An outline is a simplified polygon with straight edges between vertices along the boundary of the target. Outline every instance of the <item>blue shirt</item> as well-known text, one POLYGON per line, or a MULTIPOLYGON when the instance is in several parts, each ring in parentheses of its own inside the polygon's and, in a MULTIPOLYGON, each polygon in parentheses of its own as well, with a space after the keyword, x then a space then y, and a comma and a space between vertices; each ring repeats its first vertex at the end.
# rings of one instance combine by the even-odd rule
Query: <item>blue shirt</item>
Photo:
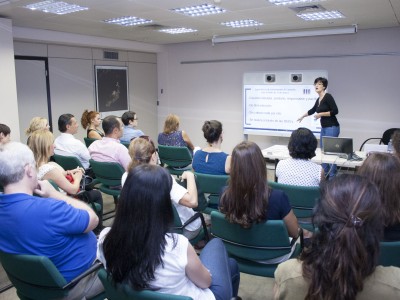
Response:
POLYGON ((223 152, 206 152, 202 150, 198 150, 194 155, 193 159, 192 166, 195 172, 207 174, 218 175, 226 175, 225 169, 225 165, 228 154, 223 152))
POLYGON ((130 126, 124 126, 123 133, 123 135, 120 139, 121 142, 128 142, 128 143, 134 138, 136 138, 145 135, 141 130, 134 128, 130 126))
POLYGON ((88 212, 75 208, 63 201, 47 198, 42 198, 20 193, 14 194, 6 194, 0 195, 0 250, 7 253, 18 254, 27 254, 45 256, 49 258, 68 282, 89 268, 95 260, 96 254, 97 241, 95 235, 91 232, 87 233, 83 233, 89 223, 89 216, 88 212))

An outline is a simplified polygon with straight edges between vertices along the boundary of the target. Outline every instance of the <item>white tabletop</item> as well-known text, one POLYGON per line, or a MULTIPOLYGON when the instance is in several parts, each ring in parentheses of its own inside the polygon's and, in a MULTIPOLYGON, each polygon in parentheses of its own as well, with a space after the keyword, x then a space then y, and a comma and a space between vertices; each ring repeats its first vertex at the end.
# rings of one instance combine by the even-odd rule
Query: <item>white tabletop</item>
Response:
MULTIPOLYGON (((320 148, 317 148, 316 152, 316 156, 311 159, 314 162, 320 164, 324 163, 335 164, 338 166, 342 167, 355 168, 362 165, 363 161, 353 161, 334 155, 323 154, 320 148)), ((281 160, 285 159, 290 158, 288 149, 286 145, 275 145, 268 148, 262 150, 264 158, 275 160, 276 159, 281 160)), ((366 156, 365 152, 356 151, 355 153, 364 160, 366 156)))

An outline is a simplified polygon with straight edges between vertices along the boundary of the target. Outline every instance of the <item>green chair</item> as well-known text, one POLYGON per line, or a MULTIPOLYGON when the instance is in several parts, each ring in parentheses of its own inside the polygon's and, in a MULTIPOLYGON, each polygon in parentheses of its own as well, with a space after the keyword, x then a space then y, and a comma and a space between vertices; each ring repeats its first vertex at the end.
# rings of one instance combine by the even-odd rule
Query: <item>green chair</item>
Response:
MULTIPOLYGON (((25 300, 43 300, 61 298, 67 296, 72 287, 83 278, 92 273, 97 271, 103 265, 100 263, 96 263, 93 265, 86 271, 68 283, 48 257, 33 255, 11 254, 0 251, 0 261, 10 280, 16 289, 19 298, 25 300)), ((102 293, 91 299, 105 299, 105 293, 102 293)))
MULTIPOLYGON (((115 205, 117 205, 118 199, 121 192, 121 178, 125 171, 121 165, 117 163, 111 162, 100 162, 90 159, 89 162, 96 177, 96 180, 100 183, 99 187, 100 191, 106 194, 113 196, 115 205)), ((102 218, 105 220, 110 218, 113 216, 106 216, 102 218)), ((114 213, 114 210, 103 215, 106 215, 114 213)))
POLYGON ((187 170, 191 170, 192 156, 187 147, 180 147, 170 146, 158 145, 158 153, 161 163, 165 165, 169 172, 173 175, 181 176, 183 172, 187 170))
POLYGON ((125 146, 125 147, 129 149, 130 142, 121 142, 121 144, 125 146))
POLYGON ((194 300, 190 297, 177 295, 166 294, 154 291, 148 290, 136 291, 131 287, 127 284, 115 284, 105 269, 102 268, 98 273, 98 275, 105 289, 106 296, 108 300, 194 300))
POLYGON ((400 267, 400 241, 393 241, 389 242, 380 242, 380 248, 379 265, 386 266, 391 266, 400 267))
POLYGON ((87 148, 95 141, 98 139, 88 138, 85 137, 84 140, 85 144, 87 148))
POLYGON ((270 220, 266 222, 255 224, 250 228, 246 229, 237 224, 231 223, 226 219, 224 214, 216 211, 211 211, 211 232, 212 236, 219 238, 223 241, 229 255, 236 260, 239 266, 240 272, 265 277, 274 277, 274 273, 282 257, 290 254, 289 258, 297 257, 301 251, 303 244, 303 234, 301 229, 299 235, 300 239, 300 243, 296 243, 296 238, 290 241, 287 229, 283 220, 270 220), (294 249, 291 255, 292 248, 294 249))
POLYGON ((271 181, 268 181, 268 185, 273 189, 281 190, 285 192, 288 197, 294 213, 298 220, 298 222, 301 227, 310 231, 315 231, 311 220, 313 213, 313 209, 316 203, 320 197, 320 187, 300 186, 288 185, 275 182, 271 181))
POLYGON ((209 242, 209 236, 206 223, 205 222, 204 216, 199 212, 196 213, 183 224, 182 223, 177 210, 174 205, 172 205, 173 209, 174 217, 174 225, 171 229, 171 231, 179 234, 183 234, 183 229, 197 219, 200 218, 202 226, 202 228, 198 235, 194 238, 189 241, 193 245, 197 244, 200 240, 204 239, 209 242))
POLYGON ((216 175, 204 174, 195 172, 196 182, 198 189, 202 191, 205 194, 207 194, 207 203, 204 205, 202 203, 198 203, 200 207, 205 206, 202 212, 209 214, 213 211, 218 210, 220 194, 222 190, 228 183, 229 175, 216 175))

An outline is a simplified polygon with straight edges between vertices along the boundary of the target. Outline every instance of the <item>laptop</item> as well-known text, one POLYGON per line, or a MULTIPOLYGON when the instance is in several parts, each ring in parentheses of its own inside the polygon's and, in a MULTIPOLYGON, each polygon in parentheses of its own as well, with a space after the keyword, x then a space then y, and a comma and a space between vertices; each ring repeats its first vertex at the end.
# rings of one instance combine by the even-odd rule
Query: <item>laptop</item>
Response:
POLYGON ((322 137, 322 142, 323 148, 322 150, 324 154, 330 154, 340 156, 345 156, 346 159, 350 159, 352 157, 353 151, 353 140, 352 138, 342 137, 322 137))
POLYGON ((364 148, 363 146, 364 152, 368 155, 372 152, 387 152, 388 148, 388 146, 387 145, 373 144, 364 144, 364 148))

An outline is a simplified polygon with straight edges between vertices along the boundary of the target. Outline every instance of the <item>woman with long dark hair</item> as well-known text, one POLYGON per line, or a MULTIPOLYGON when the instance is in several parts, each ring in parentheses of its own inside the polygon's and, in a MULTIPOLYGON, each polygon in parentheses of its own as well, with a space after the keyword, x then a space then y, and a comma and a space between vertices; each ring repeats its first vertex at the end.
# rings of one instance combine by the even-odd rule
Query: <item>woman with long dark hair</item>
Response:
POLYGON ((245 228, 251 227, 253 223, 264 222, 268 220, 284 220, 289 234, 292 238, 297 238, 299 229, 297 219, 292 210, 287 196, 284 192, 277 190, 272 190, 268 187, 265 161, 261 151, 256 143, 245 141, 238 144, 234 149, 232 153, 230 178, 228 186, 221 196, 220 203, 220 210, 230 222, 239 224, 245 228))
POLYGON ((111 229, 107 228, 100 234, 98 256, 116 283, 129 283, 135 290, 150 289, 165 293, 190 296, 194 299, 230 299, 237 296, 239 281, 239 274, 236 262, 228 257, 222 242, 218 239, 211 240, 202 251, 200 259, 184 235, 169 233, 170 227, 173 223, 173 214, 170 193, 172 182, 171 176, 165 169, 155 165, 141 164, 131 170, 122 189, 114 222, 111 229))
POLYGON ((377 266, 379 254, 379 244, 382 233, 382 218, 379 191, 371 181, 359 175, 342 175, 322 185, 322 196, 315 209, 315 214, 313 220, 317 230, 314 234, 310 247, 304 249, 299 259, 291 259, 279 265, 275 273, 275 299, 322 299, 326 300, 343 299, 400 299, 400 268, 377 266))

